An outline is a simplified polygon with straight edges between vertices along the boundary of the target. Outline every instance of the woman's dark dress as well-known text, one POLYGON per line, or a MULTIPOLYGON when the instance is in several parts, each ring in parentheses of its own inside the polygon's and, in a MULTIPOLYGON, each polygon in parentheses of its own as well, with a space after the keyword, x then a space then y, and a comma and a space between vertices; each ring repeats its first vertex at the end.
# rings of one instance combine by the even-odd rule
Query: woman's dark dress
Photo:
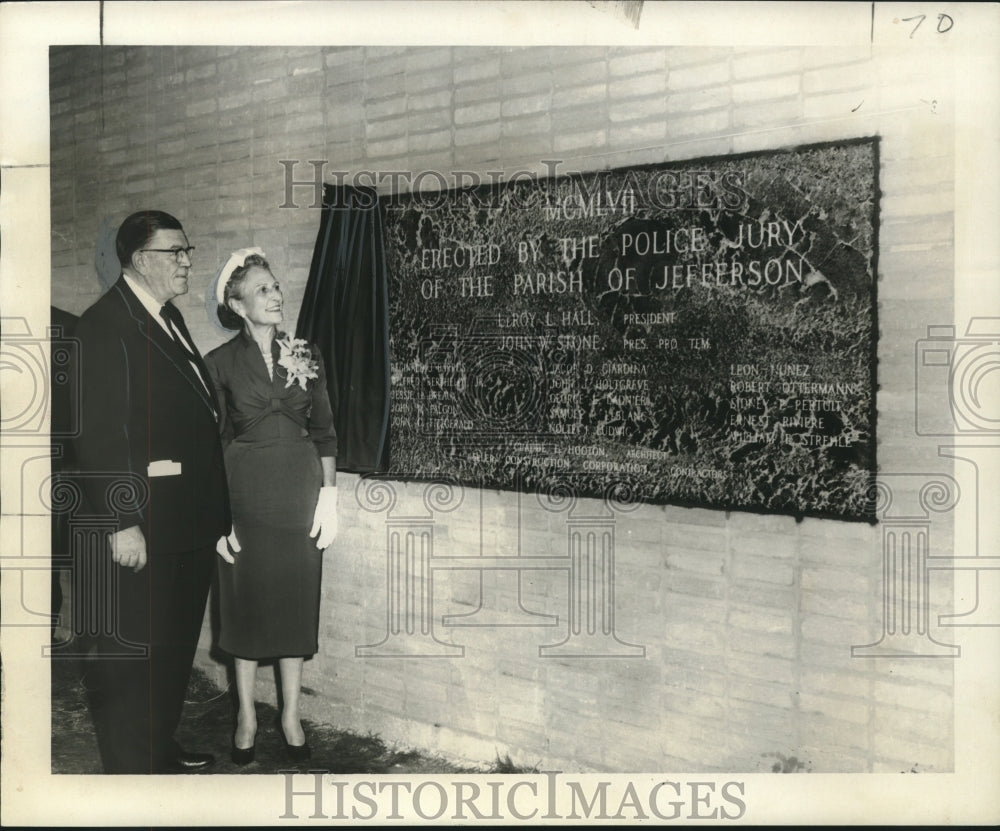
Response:
POLYGON ((278 333, 272 346, 274 378, 270 378, 257 343, 245 331, 204 356, 223 405, 222 431, 235 534, 242 548, 233 565, 218 559, 221 626, 219 647, 235 656, 248 659, 313 655, 317 651, 322 557, 309 533, 322 480, 321 456, 336 456, 337 443, 322 361, 316 347, 311 347, 320 377, 308 380, 304 391, 297 381, 286 387, 287 371, 279 365, 278 333))

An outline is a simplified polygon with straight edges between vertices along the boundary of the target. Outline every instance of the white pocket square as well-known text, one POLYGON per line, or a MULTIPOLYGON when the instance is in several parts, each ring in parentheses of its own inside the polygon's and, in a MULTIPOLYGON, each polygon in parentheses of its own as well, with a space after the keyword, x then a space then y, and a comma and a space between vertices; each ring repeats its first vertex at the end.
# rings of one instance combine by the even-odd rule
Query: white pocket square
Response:
POLYGON ((182 470, 181 462, 169 460, 157 460, 150 463, 147 467, 147 477, 159 477, 180 475, 182 470))

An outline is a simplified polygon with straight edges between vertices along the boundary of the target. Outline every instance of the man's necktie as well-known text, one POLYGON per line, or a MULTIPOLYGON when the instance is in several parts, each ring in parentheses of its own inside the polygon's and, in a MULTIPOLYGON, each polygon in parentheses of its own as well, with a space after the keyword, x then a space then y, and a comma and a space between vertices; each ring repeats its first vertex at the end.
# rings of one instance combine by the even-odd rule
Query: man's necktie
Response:
POLYGON ((208 397, 213 409, 217 413, 217 408, 211 382, 200 356, 194 348, 182 316, 178 309, 170 303, 165 303, 160 310, 160 316, 164 321, 173 339, 185 353, 192 368, 208 394, 208 397))

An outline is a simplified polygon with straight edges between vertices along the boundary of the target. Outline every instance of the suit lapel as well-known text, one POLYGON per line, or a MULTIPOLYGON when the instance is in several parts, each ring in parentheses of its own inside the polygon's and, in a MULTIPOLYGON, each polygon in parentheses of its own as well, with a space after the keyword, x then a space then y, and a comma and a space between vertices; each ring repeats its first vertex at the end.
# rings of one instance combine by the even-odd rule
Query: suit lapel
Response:
POLYGON ((150 319, 150 314, 122 278, 112 288, 118 291, 127 310, 140 332, 169 362, 188 383, 208 409, 216 416, 217 412, 215 405, 210 399, 202 381, 196 375, 186 355, 182 352, 181 348, 164 330, 157 322, 150 319))
POLYGON ((183 339, 190 345, 193 351, 186 349, 182 349, 189 361, 193 361, 196 366, 200 381, 206 389, 212 390, 212 379, 202 356, 195 345, 195 343, 187 327, 182 314, 174 308, 175 321, 174 322, 175 327, 179 330, 183 339))

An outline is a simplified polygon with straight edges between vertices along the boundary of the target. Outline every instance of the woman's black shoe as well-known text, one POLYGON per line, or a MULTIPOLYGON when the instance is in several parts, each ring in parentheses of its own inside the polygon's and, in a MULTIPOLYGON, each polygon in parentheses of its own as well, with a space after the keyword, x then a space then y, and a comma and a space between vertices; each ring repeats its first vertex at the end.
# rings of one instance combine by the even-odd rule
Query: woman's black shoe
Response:
POLYGON ((309 760, 311 756, 311 750, 307 741, 301 745, 290 745, 285 735, 279 719, 277 723, 278 730, 283 742, 286 753, 293 762, 303 762, 309 760))
POLYGON ((254 743, 248 748, 238 748, 235 743, 235 736, 231 748, 231 759, 233 763, 240 766, 244 766, 253 762, 255 757, 256 737, 254 739, 254 743))

